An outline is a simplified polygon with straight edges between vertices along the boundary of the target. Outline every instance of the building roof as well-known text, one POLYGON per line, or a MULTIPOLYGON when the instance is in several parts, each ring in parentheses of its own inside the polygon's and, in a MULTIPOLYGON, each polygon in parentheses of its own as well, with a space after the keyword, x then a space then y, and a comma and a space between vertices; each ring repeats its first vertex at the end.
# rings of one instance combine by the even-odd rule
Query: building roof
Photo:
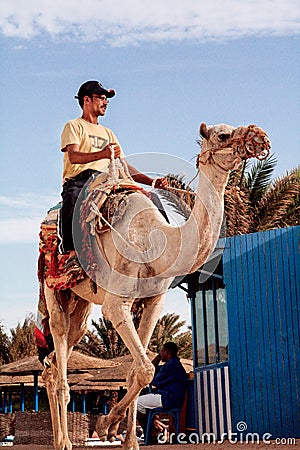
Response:
MULTIPOLYGON (((68 364, 68 372, 73 372, 94 369, 106 368, 113 367, 117 364, 113 360, 109 360, 87 356, 77 351, 73 351, 69 359, 68 364)), ((31 357, 27 357, 2 366, 0 368, 0 375, 30 375, 36 372, 43 372, 43 366, 36 355, 31 357)))
MULTIPOLYGON (((122 387, 126 387, 126 378, 132 363, 132 357, 128 355, 111 359, 104 359, 87 356, 77 351, 73 351, 68 362, 68 380, 71 390, 78 391, 86 390, 87 391, 118 390, 122 387)), ((16 385, 22 382, 27 385, 33 385, 33 380, 32 375, 35 373, 39 374, 38 383, 41 386, 45 385, 40 375, 44 369, 37 356, 32 356, 4 365, 0 367, 0 386, 9 386, 16 385)), ((191 360, 180 359, 187 373, 193 372, 193 364, 191 360)), ((148 355, 152 360, 154 356, 153 353, 148 355)))

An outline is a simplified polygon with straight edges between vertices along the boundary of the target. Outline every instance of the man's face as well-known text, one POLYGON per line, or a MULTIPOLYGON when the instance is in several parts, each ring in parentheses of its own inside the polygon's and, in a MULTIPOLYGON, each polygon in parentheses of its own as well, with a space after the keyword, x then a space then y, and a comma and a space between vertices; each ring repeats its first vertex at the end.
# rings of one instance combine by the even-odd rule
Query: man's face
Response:
POLYGON ((169 351, 168 351, 163 347, 161 350, 160 355, 161 353, 161 361, 164 362, 168 361, 169 359, 169 351))
POLYGON ((94 94, 90 97, 87 96, 87 103, 89 111, 98 117, 99 116, 104 116, 109 102, 105 95, 102 95, 94 94))
POLYGON ((97 115, 104 116, 109 102, 106 97, 105 95, 99 95, 93 94, 92 98, 95 109, 99 114, 97 115))

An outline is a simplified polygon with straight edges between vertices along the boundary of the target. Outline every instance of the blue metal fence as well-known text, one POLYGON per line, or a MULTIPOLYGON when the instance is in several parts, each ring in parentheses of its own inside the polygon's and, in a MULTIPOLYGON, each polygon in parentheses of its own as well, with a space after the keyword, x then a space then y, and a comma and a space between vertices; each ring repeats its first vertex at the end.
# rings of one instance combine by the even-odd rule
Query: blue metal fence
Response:
POLYGON ((245 421, 248 433, 254 432, 259 434, 270 433, 274 439, 278 437, 300 437, 300 317, 300 284, 298 279, 300 266, 299 241, 300 227, 290 227, 242 236, 235 236, 227 240, 223 258, 224 282, 226 287, 229 339, 229 357, 232 423, 234 428, 238 422, 245 421))

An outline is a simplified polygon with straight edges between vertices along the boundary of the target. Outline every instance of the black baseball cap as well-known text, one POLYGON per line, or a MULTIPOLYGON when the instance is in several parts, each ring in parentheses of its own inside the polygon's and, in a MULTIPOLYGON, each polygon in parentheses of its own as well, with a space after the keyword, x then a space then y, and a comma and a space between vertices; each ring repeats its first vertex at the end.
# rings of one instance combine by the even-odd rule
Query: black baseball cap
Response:
POLYGON ((97 81, 93 80, 92 81, 88 81, 81 85, 76 96, 74 97, 77 99, 82 99, 85 95, 90 96, 94 94, 99 95, 104 95, 108 98, 114 97, 115 93, 116 92, 112 89, 105 89, 102 84, 97 81))

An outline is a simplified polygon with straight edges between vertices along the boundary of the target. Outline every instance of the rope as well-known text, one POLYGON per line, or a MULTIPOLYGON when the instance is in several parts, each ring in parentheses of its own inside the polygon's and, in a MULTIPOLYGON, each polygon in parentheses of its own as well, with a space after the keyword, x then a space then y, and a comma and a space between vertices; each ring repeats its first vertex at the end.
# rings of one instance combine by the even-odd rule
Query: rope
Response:
MULTIPOLYGON (((184 189, 177 188, 169 186, 165 189, 168 190, 175 190, 175 191, 187 193, 192 195, 196 195, 197 193, 193 191, 184 189)), ((194 178, 195 180, 195 177, 194 178)))
POLYGON ((90 210, 104 222, 110 229, 116 233, 119 237, 126 245, 130 245, 130 243, 114 228, 105 218, 100 211, 97 205, 92 201, 91 203, 90 210))
MULTIPOLYGON (((199 174, 199 169, 198 169, 195 175, 189 182, 187 185, 187 188, 189 188, 190 184, 196 179, 199 174)), ((187 192, 189 192, 188 190, 187 192)))
MULTIPOLYGON (((111 174, 113 185, 118 185, 119 178, 117 174, 117 168, 123 168, 125 172, 126 177, 121 179, 132 179, 132 178, 128 170, 128 166, 119 158, 115 159, 114 156, 114 146, 110 144, 111 156, 111 163, 109 169, 109 171, 111 174)), ((169 186, 165 189, 170 190, 174 190, 180 192, 188 193, 194 195, 196 193, 187 189, 181 189, 169 186)), ((149 192, 152 192, 155 188, 156 181, 162 177, 158 176, 153 179, 149 192)), ((196 179, 199 174, 199 169, 194 177, 188 182, 187 187, 188 188, 192 182, 196 179)), ((97 190, 102 190, 98 186, 97 190)))
POLYGON ((150 192, 154 190, 155 188, 156 181, 160 179, 162 177, 155 177, 152 182, 150 190, 150 192))
POLYGON ((117 175, 116 166, 116 161, 114 157, 114 145, 110 144, 111 160, 110 168, 112 173, 112 178, 113 184, 118 184, 118 179, 119 179, 117 175))

